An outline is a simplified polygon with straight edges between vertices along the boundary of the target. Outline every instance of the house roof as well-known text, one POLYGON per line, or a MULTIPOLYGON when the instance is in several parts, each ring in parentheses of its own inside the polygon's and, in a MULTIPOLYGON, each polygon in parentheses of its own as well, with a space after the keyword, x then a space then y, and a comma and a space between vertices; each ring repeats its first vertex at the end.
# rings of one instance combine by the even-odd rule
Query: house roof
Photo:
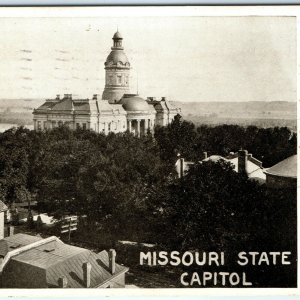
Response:
POLYGON ((85 250, 70 258, 60 263, 55 264, 48 268, 46 273, 48 286, 51 287, 58 287, 58 278, 65 276, 68 281, 68 287, 73 288, 84 288, 83 276, 83 272, 82 265, 87 261, 92 265, 91 272, 91 288, 100 286, 104 284, 113 277, 117 276, 122 273, 126 272, 129 269, 125 267, 118 264, 116 264, 116 268, 114 276, 111 274, 109 268, 109 256, 107 251, 103 251, 97 254, 88 250, 85 250))
POLYGON ((287 158, 273 166, 272 167, 265 170, 265 173, 268 174, 276 176, 284 177, 297 178, 297 155, 294 155, 287 158))
POLYGON ((25 246, 33 243, 42 239, 41 237, 28 235, 26 234, 19 233, 14 235, 13 235, 0 240, 0 256, 4 257, 7 253, 23 246, 25 246))
MULTIPOLYGON (((84 288, 83 273, 83 264, 87 262, 91 264, 91 287, 97 287, 102 285, 106 282, 119 275, 126 272, 129 269, 116 263, 115 273, 111 274, 109 267, 109 255, 107 251, 103 251, 98 254, 86 249, 69 245, 54 237, 45 239, 24 234, 17 234, 0 241, 0 253, 4 254, 3 256, 9 252, 18 249, 16 253, 9 258, 7 265, 12 264, 11 268, 27 265, 26 270, 23 276, 26 276, 26 271, 28 274, 44 274, 44 278, 39 277, 40 280, 44 281, 44 286, 53 287, 59 287, 58 282, 59 278, 65 277, 68 283, 67 288, 84 288), (35 243, 31 249, 29 245, 35 243), (21 250, 24 246, 24 251, 21 250), (10 248, 12 246, 15 248, 10 248)), ((17 286, 18 277, 13 278, 17 286)), ((5 267, 3 271, 5 277, 5 267)))
MULTIPOLYGON (((246 172, 247 172, 248 177, 256 180, 262 183, 266 181, 266 175, 265 175, 260 161, 252 157, 252 155, 248 155, 246 172)), ((237 153, 228 158, 226 158, 219 155, 213 155, 203 160, 204 161, 212 161, 216 162, 222 159, 223 160, 227 162, 229 162, 233 165, 233 169, 237 172, 238 172, 238 155, 237 153)))

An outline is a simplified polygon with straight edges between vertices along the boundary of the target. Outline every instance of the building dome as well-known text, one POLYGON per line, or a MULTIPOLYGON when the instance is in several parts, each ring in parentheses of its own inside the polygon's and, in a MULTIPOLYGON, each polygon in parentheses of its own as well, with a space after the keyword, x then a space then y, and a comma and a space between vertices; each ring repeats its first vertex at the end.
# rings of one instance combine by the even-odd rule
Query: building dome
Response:
POLYGON ((282 177, 297 178, 297 155, 294 155, 278 163, 265 171, 266 174, 282 177))
POLYGON ((106 66, 110 64, 115 65, 117 65, 119 63, 130 66, 130 64, 126 55, 122 50, 112 50, 110 54, 108 56, 105 63, 106 66))
POLYGON ((114 34, 113 39, 123 39, 119 31, 118 31, 114 34))
POLYGON ((152 111, 154 108, 147 103, 143 98, 137 96, 134 96, 130 97, 125 97, 121 99, 119 103, 122 104, 123 108, 127 111, 152 111))
POLYGON ((268 188, 275 189, 287 189, 296 188, 297 186, 297 155, 292 155, 294 156, 289 157, 270 168, 266 170, 265 169, 266 179, 266 184, 268 188))

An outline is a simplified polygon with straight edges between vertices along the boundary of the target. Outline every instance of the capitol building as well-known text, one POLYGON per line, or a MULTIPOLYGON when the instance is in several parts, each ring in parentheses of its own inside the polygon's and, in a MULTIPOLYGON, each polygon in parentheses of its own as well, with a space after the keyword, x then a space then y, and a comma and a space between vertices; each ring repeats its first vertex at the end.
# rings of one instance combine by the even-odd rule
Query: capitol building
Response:
POLYGON ((59 94, 53 99, 48 99, 39 107, 33 111, 34 129, 39 130, 51 129, 63 125, 63 124, 72 129, 76 129, 80 128, 94 131, 98 133, 121 132, 128 131, 139 137, 153 131, 155 125, 164 126, 168 125, 181 110, 181 109, 168 102, 164 96, 159 100, 152 97, 144 99, 135 94, 130 93, 130 70, 131 66, 125 53, 122 43, 123 39, 120 33, 116 32, 113 37, 113 45, 105 63, 105 86, 101 98, 96 94, 90 99, 76 99, 70 94, 66 94, 61 98, 59 94))

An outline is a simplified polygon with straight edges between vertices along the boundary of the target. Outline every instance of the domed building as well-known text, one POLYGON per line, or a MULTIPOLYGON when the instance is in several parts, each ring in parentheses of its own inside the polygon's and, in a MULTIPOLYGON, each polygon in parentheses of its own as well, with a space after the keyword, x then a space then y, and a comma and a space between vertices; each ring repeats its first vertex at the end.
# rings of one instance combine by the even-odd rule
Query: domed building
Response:
POLYGON ((156 116, 156 111, 153 106, 146 101, 142 98, 136 95, 125 94, 119 102, 127 113, 127 126, 128 130, 138 136, 144 135, 153 130, 155 122, 156 116))
POLYGON ((109 54, 104 64, 105 74, 105 85, 101 100, 96 94, 90 99, 77 99, 66 93, 62 99, 59 95, 54 99, 47 99, 45 103, 33 111, 34 127, 35 130, 42 130, 54 128, 63 124, 68 126, 72 129, 81 128, 107 134, 110 132, 122 132, 129 131, 139 137, 153 131, 156 125, 165 126, 172 122, 175 116, 182 110, 169 102, 163 97, 158 101, 153 97, 149 97, 145 99, 136 94, 131 94, 129 82, 130 74, 130 63, 124 51, 122 35, 117 31, 113 37, 113 45, 109 54))

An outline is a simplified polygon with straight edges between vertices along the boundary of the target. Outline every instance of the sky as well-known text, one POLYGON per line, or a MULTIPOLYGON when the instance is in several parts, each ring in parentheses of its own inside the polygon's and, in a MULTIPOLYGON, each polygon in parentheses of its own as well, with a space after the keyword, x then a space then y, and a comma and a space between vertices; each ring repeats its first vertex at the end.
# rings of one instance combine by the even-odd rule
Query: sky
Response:
POLYGON ((137 92, 144 97, 151 96, 159 98, 164 96, 171 100, 188 101, 296 101, 296 20, 292 17, 139 17, 55 18, 0 18, 0 98, 53 98, 58 94, 71 94, 88 99, 94 94, 102 94, 105 76, 104 63, 112 45, 112 36, 118 28, 122 35, 124 48, 132 67, 130 79, 131 92, 137 92))

